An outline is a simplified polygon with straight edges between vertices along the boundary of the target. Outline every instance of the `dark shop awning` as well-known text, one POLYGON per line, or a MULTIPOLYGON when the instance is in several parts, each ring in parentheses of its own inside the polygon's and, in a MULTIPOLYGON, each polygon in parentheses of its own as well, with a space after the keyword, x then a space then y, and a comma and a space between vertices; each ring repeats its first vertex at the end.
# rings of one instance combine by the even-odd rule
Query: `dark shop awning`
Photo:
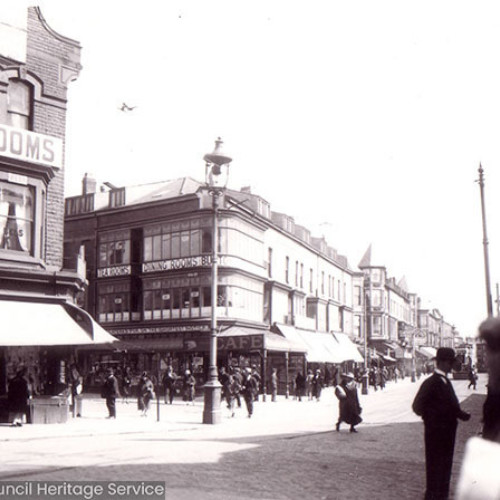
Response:
POLYGON ((0 316, 2 320, 2 326, 0 332, 0 346, 37 346, 90 345, 110 343, 118 340, 96 323, 88 313, 73 305, 62 301, 45 302, 41 301, 13 300, 0 300, 0 316))

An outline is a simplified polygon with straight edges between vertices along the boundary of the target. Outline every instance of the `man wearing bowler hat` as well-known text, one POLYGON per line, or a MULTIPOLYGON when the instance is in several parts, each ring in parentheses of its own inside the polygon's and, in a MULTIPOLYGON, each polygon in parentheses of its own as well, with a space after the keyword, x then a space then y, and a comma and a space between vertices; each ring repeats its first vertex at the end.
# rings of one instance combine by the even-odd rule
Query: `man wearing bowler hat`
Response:
POLYGON ((413 411, 423 419, 425 431, 426 483, 425 500, 443 500, 448 499, 457 424, 457 419, 468 421, 471 415, 462 411, 452 385, 447 376, 452 369, 456 361, 455 351, 450 348, 438 348, 436 356, 436 367, 434 373, 422 383, 412 405, 413 411))

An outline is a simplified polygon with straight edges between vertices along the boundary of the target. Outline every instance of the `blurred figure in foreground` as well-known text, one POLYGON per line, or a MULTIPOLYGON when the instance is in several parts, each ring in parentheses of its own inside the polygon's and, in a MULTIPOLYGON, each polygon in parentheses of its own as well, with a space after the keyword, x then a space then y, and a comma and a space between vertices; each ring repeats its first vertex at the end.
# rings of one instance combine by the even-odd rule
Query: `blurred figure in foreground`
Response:
POLYGON ((487 396, 483 406, 483 421, 482 438, 476 437, 469 439, 466 446, 460 475, 455 496, 457 500, 497 500, 500 496, 500 478, 498 472, 498 465, 500 461, 500 317, 486 319, 479 327, 479 337, 485 342, 486 356, 486 361, 488 373, 487 396))

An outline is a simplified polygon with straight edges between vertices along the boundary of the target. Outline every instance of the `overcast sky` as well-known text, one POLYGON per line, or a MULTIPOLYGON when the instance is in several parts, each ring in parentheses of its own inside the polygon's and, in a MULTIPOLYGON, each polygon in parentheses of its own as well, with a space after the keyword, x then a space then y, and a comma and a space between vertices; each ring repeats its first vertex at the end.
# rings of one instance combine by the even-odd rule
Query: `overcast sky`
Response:
POLYGON ((187 175, 203 181, 204 169, 203 155, 212 150, 215 137, 222 136, 226 152, 232 156, 230 187, 248 186, 270 202, 273 210, 288 213, 347 256, 354 270, 370 243, 377 261, 398 280, 405 275, 410 291, 420 294, 424 306, 437 308, 464 335, 473 335, 486 313, 481 215, 477 168, 482 161, 486 176, 486 200, 493 300, 500 271, 497 258, 500 241, 500 202, 497 195, 500 178, 500 6, 498 2, 428 1, 210 1, 47 1, 39 3, 51 28, 81 43, 83 69, 78 80, 71 84, 67 129, 66 196, 79 194, 84 173, 93 171, 98 180, 123 185, 158 181, 187 175), (136 109, 126 114, 118 109, 123 101, 136 109))

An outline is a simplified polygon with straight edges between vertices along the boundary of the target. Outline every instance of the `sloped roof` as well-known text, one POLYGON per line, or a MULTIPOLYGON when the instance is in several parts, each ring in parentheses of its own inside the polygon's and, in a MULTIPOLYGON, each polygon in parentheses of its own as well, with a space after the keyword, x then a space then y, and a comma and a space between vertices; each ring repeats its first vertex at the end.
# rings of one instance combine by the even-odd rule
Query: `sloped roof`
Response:
POLYGON ((139 204, 177 197, 183 195, 196 193, 203 184, 189 177, 183 177, 177 179, 133 186, 125 187, 126 193, 126 205, 139 204))
POLYGON ((375 267, 385 268, 385 265, 381 264, 382 260, 377 254, 374 259, 372 253, 372 245, 370 244, 358 265, 360 269, 375 267))
POLYGON ((408 292, 408 287, 405 276, 402 276, 402 277, 397 284, 398 287, 407 292, 408 292))

